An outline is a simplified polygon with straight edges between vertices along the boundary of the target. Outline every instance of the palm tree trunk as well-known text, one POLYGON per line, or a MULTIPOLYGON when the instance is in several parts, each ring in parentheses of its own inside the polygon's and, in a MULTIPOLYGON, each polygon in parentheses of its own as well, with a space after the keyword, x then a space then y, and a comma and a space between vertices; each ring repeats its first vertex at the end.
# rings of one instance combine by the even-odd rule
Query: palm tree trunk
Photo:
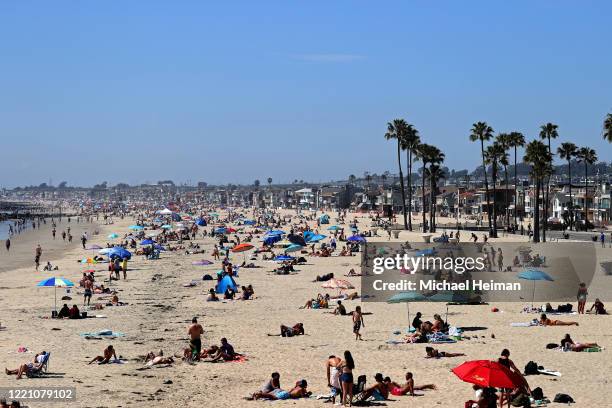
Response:
POLYGON ((423 232, 426 232, 426 221, 425 200, 425 178, 426 162, 423 158, 422 184, 422 228, 423 232))
POLYGON ((432 175, 430 173, 430 195, 429 216, 429 220, 430 232, 435 232, 435 226, 433 218, 433 213, 435 205, 434 200, 434 179, 432 175))
POLYGON ((571 179, 572 181, 571 174, 571 162, 572 161, 568 160, 568 167, 569 187, 570 202, 569 207, 569 229, 571 232, 574 223, 573 214, 573 205, 572 192, 572 188, 571 179))
POLYGON ((585 230, 588 231, 588 164, 585 160, 585 230))
POLYGON ((401 150, 400 140, 398 138, 397 145, 397 155, 399 171, 400 183, 401 192, 402 200, 402 207, 404 222, 404 229, 408 229, 407 219, 406 206, 406 201, 404 185, 403 179, 403 175, 401 163, 401 158, 400 154, 401 150))
POLYGON ((508 209, 509 205, 508 194, 508 186, 509 188, 508 181, 508 176, 507 167, 508 166, 504 165, 505 189, 505 202, 506 214, 505 219, 506 227, 509 227, 509 213, 508 209))
POLYGON ((517 146, 515 146, 514 149, 514 202, 514 224, 517 225, 517 146))
POLYGON ((536 178, 536 189, 535 200, 534 219, 533 242, 540 242, 540 216, 539 205, 540 199, 539 201, 540 191, 540 182, 539 178, 536 178))
MULTIPOLYGON (((550 182, 551 176, 550 174, 547 178, 546 183, 546 190, 544 208, 543 232, 543 242, 546 242, 546 233, 548 225, 549 196, 550 188, 550 182)), ((548 150, 551 155, 552 155, 550 142, 550 136, 548 136, 548 150)))
POLYGON ((407 174, 408 180, 408 229, 412 232, 412 176, 411 178, 412 170, 412 150, 408 148, 408 176, 407 174))
POLYGON ((492 237, 497 238, 497 223, 496 200, 496 191, 497 169, 497 164, 494 162, 492 166, 492 173, 493 195, 493 205, 492 212, 493 224, 492 237))
POLYGON ((484 142, 482 138, 480 139, 481 143, 481 150, 482 160, 484 171, 485 186, 485 190, 487 206, 487 210, 488 222, 489 229, 490 231, 492 227, 491 218, 490 204, 489 191, 487 173, 487 169, 485 159, 484 146, 484 142))

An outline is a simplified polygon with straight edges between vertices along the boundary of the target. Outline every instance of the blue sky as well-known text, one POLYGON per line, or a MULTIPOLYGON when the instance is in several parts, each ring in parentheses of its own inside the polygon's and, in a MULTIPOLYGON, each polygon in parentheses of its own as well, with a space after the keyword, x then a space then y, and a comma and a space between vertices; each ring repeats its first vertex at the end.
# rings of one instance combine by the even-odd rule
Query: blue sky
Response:
POLYGON ((103 181, 136 183, 161 180, 247 183, 270 176, 276 181, 303 179, 314 181, 345 177, 352 173, 396 171, 394 146, 383 139, 387 120, 403 117, 419 129, 424 141, 437 145, 447 154, 447 167, 473 169, 479 161, 478 148, 467 140, 472 122, 485 120, 498 131, 523 131, 529 139, 536 137, 539 125, 549 121, 559 124, 560 139, 595 148, 601 159, 610 160, 611 148, 600 138, 601 124, 606 113, 612 111, 612 55, 610 51, 612 1, 421 2, 401 1, 281 1, 155 1, 105 2, 21 1, 0 3, 0 187, 65 180, 72 185, 88 185, 103 181))

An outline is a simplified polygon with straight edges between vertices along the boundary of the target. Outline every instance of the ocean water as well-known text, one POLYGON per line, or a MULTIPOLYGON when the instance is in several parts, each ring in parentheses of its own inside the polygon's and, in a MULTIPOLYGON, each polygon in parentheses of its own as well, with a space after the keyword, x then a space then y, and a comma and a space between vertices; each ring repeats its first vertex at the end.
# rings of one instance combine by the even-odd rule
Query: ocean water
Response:
POLYGON ((0 221, 0 240, 4 240, 8 238, 9 228, 10 221, 0 221))

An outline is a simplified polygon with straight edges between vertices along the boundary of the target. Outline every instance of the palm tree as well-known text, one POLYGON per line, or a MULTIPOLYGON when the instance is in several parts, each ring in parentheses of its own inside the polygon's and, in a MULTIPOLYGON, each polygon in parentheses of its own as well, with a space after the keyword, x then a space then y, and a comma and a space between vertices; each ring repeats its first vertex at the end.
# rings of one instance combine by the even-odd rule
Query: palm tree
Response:
POLYGON ((569 190, 569 199, 570 203, 568 207, 569 211, 569 230, 572 230, 574 220, 573 215, 573 209, 572 186, 571 165, 571 161, 576 155, 577 151, 577 147, 574 143, 568 142, 563 142, 559 148, 558 146, 557 152, 561 159, 567 160, 568 168, 569 190))
POLYGON ((551 174, 552 166, 551 167, 552 156, 548 150, 547 146, 539 140, 534 140, 527 145, 525 155, 523 161, 531 165, 531 176, 534 181, 536 189, 535 197, 534 218, 534 229, 533 242, 540 242, 540 213, 539 209, 540 203, 540 194, 543 184, 543 180, 551 174))
POLYGON ((514 224, 517 225, 517 188, 518 184, 517 175, 517 148, 525 146, 525 139, 523 134, 519 132, 510 132, 508 140, 508 147, 514 149, 514 224))
MULTIPOLYGON (((435 213, 436 211, 435 198, 437 190, 437 185, 440 179, 444 178, 444 172, 441 167, 437 164, 431 163, 429 167, 426 170, 426 174, 430 182, 430 211, 429 215, 430 221, 430 232, 436 232, 436 224, 435 213)), ((440 152, 441 156, 441 162, 444 158, 444 154, 440 152)))
POLYGON ((506 153, 503 147, 499 142, 494 142, 492 145, 488 146, 485 152, 486 164, 490 164, 492 168, 492 175, 493 197, 492 214, 493 228, 491 234, 492 237, 497 238, 497 210, 496 189, 498 170, 499 164, 501 157, 506 153))
POLYGON ((473 124, 471 131, 470 140, 474 142, 480 141, 481 149, 482 163, 484 168, 485 190, 487 206, 487 210, 489 230, 492 228, 491 218, 490 203, 488 183, 487 174, 487 169, 485 161, 485 155, 484 142, 490 140, 493 136, 494 130, 485 122, 478 122, 473 124))
POLYGON ((585 167, 585 230, 588 226, 588 165, 594 164, 597 160, 597 155, 594 149, 587 147, 583 147, 578 150, 576 155, 579 161, 580 162, 584 163, 585 167))
MULTIPOLYGON (((548 150, 551 155, 551 159, 552 161, 551 139, 554 139, 558 137, 557 125, 549 122, 541 126, 539 135, 541 139, 548 141, 548 150)), ((544 210, 544 220, 543 237, 543 241, 546 242, 546 233, 548 225, 549 196, 550 190, 550 177, 546 183, 546 190, 544 210)))
POLYGON ((506 210, 506 214, 505 221, 506 226, 509 226, 509 213, 508 209, 509 205, 508 194, 508 175, 507 168, 509 164, 509 159, 508 150, 510 146, 510 134, 502 133, 497 136, 496 141, 498 143, 502 146, 504 151, 503 155, 499 158, 499 162, 504 168, 505 190, 504 198, 504 202, 506 210))
POLYGON ((421 143, 418 130, 412 125, 408 124, 406 136, 403 140, 403 144, 402 148, 407 151, 407 167, 408 175, 407 173, 408 191, 408 229, 412 232, 412 170, 413 160, 415 160, 419 157, 415 154, 416 149, 421 143))
MULTIPOLYGON (((416 153, 422 162, 422 199, 422 226, 423 232, 427 232, 425 227, 426 223, 425 198, 425 189, 426 167, 428 163, 433 165, 437 165, 443 162, 445 155, 436 147, 432 145, 426 144, 420 144, 416 149, 416 153)), ((434 227, 430 224, 430 230, 434 227)), ((430 203, 431 208, 432 203, 430 203)))
POLYGON ((603 130, 603 138, 609 142, 612 143, 612 113, 608 113, 604 121, 603 130))
POLYGON ((387 131, 384 136, 386 140, 396 140, 397 144, 397 156, 399 172, 403 214, 404 220, 404 228, 408 230, 408 223, 406 209, 406 201, 400 153, 402 145, 406 137, 408 125, 406 121, 402 119, 394 119, 393 122, 389 122, 387 125, 387 131))

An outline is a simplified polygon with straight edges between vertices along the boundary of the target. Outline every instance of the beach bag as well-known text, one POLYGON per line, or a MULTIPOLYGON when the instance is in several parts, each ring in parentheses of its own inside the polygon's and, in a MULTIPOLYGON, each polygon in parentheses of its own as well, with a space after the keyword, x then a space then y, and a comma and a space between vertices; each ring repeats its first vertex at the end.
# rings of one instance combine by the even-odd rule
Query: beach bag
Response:
POLYGON ((516 407, 528 408, 531 407, 531 404, 529 396, 525 394, 521 393, 516 396, 511 402, 511 406, 516 407))
POLYGON ((546 345, 546 349, 555 349, 559 347, 559 345, 555 343, 549 343, 546 345))
POLYGON ((558 403, 573 403, 575 402, 572 397, 567 394, 559 393, 555 395, 553 402, 558 403))
POLYGON ((531 396, 532 396, 534 400, 543 400, 544 398, 544 396, 543 391, 541 387, 536 387, 536 388, 532 390, 531 396))
POLYGON ((538 370, 538 366, 536 362, 532 361, 529 361, 526 365, 524 370, 524 374, 527 375, 535 375, 539 374, 538 370))
POLYGON ((202 279, 205 281, 208 281, 213 280, 212 276, 208 274, 205 274, 202 279))

